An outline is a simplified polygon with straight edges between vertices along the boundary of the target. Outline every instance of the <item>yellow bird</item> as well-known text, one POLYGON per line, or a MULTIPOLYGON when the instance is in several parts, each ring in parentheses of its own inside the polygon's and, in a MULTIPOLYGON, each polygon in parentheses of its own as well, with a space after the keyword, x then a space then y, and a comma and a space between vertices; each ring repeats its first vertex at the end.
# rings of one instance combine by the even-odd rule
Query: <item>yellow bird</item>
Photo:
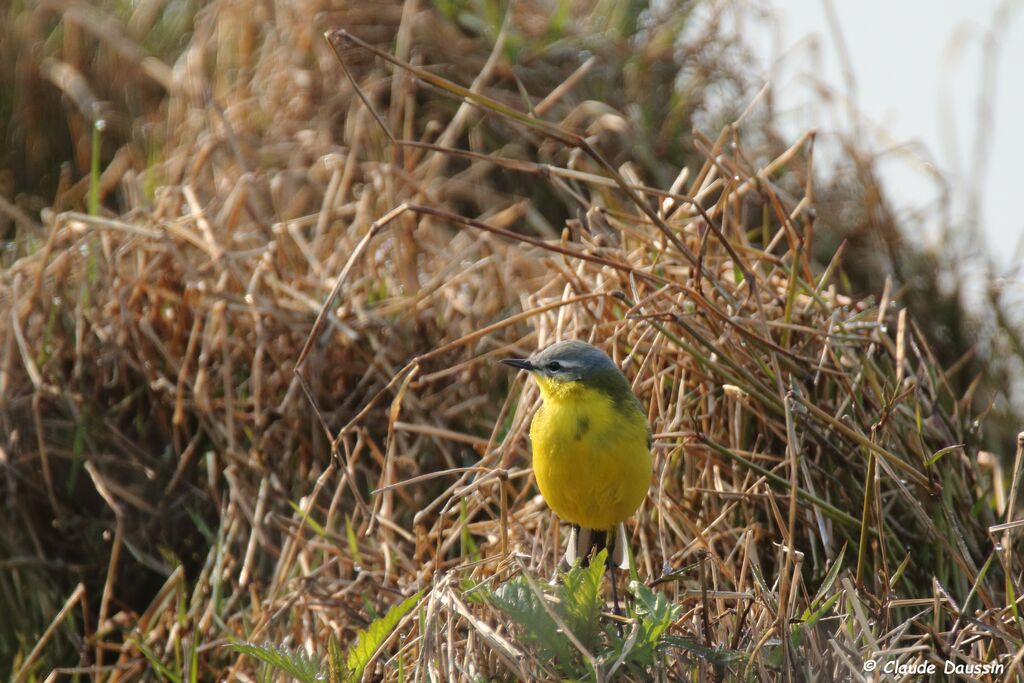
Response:
POLYGON ((564 341, 552 345, 528 359, 504 359, 501 363, 530 372, 540 387, 543 404, 534 417, 530 429, 534 473, 542 496, 556 515, 573 526, 565 558, 571 565, 577 557, 586 562, 592 551, 609 546, 608 568, 627 566, 626 540, 623 522, 635 513, 646 497, 652 476, 651 434, 644 410, 625 377, 612 360, 600 349, 581 341, 564 341))

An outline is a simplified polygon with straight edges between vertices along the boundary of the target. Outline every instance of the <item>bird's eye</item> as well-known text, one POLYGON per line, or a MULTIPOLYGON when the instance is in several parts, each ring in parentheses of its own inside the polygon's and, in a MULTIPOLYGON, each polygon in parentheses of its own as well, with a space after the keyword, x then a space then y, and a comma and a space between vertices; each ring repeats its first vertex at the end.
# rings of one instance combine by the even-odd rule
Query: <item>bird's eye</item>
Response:
POLYGON ((556 361, 553 361, 547 364, 547 369, 553 372, 559 371, 562 367, 560 363, 556 361))

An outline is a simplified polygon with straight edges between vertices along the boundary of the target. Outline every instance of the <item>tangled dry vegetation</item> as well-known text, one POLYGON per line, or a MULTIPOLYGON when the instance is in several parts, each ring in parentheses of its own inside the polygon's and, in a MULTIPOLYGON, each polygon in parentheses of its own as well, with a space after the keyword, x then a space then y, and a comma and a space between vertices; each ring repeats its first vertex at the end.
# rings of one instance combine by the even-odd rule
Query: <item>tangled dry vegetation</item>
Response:
POLYGON ((472 39, 440 10, 395 4, 363 11, 298 0, 250 13, 244 4, 214 3, 197 17, 195 35, 168 75, 162 162, 146 166, 128 162, 98 179, 98 198, 123 210, 19 215, 19 252, 1 276, 0 411, 6 484, 4 602, 17 606, 2 645, 24 677, 78 671, 109 680, 210 678, 254 681, 274 658, 287 674, 380 680, 535 679, 855 678, 879 654, 905 664, 948 659, 1020 668, 1023 635, 1017 609, 1021 563, 1012 543, 1021 455, 981 452, 973 408, 891 287, 870 300, 844 293, 842 248, 825 264, 814 262, 813 134, 780 149, 760 127, 757 98, 713 139, 694 134, 694 156, 672 162, 639 143, 687 132, 707 80, 728 80, 711 37, 676 46, 677 24, 575 11, 560 23, 525 1, 491 26, 491 39, 472 39), (579 573, 559 589, 550 588, 563 538, 532 483, 526 432, 538 394, 493 362, 567 337, 605 347, 631 379, 655 430, 655 481, 630 533, 635 565, 631 616, 614 623, 595 584, 579 573), (580 94, 609 92, 638 74, 694 96, 663 103, 652 82, 633 82, 635 107, 580 94), (603 625, 586 631, 577 609, 596 607, 603 625), (639 55, 619 72, 608 66, 617 50, 639 55))

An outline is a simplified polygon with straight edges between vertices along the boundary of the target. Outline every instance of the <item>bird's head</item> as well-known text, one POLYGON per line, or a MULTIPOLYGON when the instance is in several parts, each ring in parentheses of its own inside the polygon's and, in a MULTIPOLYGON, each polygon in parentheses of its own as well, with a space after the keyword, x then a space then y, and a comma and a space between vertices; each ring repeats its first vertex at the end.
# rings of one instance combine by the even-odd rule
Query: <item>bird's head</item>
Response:
POLYGON ((614 395, 624 389, 629 392, 629 385, 615 363, 602 350, 581 341, 570 340, 556 343, 526 359, 511 358, 501 360, 503 364, 530 372, 536 380, 545 400, 565 399, 585 388, 593 389, 614 395))

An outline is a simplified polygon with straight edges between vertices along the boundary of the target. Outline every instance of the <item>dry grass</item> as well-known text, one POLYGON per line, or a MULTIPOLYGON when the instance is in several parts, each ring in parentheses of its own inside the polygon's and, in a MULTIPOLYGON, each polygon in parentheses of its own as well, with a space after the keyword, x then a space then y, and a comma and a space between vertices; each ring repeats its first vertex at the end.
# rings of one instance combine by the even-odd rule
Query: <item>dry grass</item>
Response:
POLYGON ((109 680, 188 677, 253 680, 265 666, 229 643, 273 643, 326 663, 331 638, 347 645, 390 604, 424 591, 365 669, 370 680, 553 678, 573 674, 639 680, 861 678, 863 660, 998 662, 1020 669, 1019 559, 1013 544, 1021 455, 981 451, 973 383, 965 394, 888 284, 878 298, 853 298, 842 285, 843 247, 825 265, 812 260, 816 237, 812 133, 783 149, 766 136, 755 97, 714 140, 693 135, 693 157, 669 150, 696 110, 715 118, 696 94, 709 81, 738 80, 722 57, 709 58, 714 33, 676 47, 671 39, 689 16, 681 9, 637 33, 633 18, 574 9, 561 25, 531 2, 485 25, 489 39, 472 40, 440 11, 411 4, 338 10, 313 1, 276 5, 273 17, 225 1, 200 11, 191 41, 171 70, 161 163, 109 165, 92 187, 120 213, 74 211, 19 218, 17 247, 0 288, 0 418, 9 515, 3 601, 24 607, 4 645, 18 671, 42 678, 53 665, 109 680), (631 530, 637 577, 679 607, 659 655, 646 665, 624 663, 639 621, 573 644, 573 661, 549 660, 486 594, 522 575, 537 592, 554 573, 563 538, 531 481, 526 433, 538 396, 493 362, 569 337, 600 344, 622 365, 648 410, 655 437, 655 482, 631 530), (633 114, 612 94, 599 103, 585 98, 618 80, 632 84, 633 114), (695 97, 664 103, 666 82, 695 97), (600 59, 577 59, 586 46, 600 59))

